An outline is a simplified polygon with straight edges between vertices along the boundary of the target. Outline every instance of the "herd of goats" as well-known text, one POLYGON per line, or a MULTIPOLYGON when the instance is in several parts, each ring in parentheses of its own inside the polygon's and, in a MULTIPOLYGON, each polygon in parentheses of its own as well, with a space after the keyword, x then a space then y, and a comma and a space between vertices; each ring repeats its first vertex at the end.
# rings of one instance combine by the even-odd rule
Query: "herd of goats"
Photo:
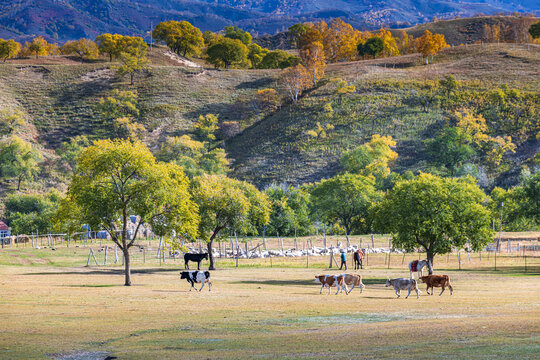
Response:
MULTIPOLYGON (((453 290, 448 275, 431 275, 423 276, 423 269, 430 266, 428 260, 415 260, 409 263, 410 278, 398 278, 386 280, 386 287, 393 287, 398 298, 401 296, 401 290, 408 290, 407 299, 410 295, 411 291, 415 291, 418 299, 420 294, 417 281, 413 277, 413 272, 418 272, 418 279, 427 285, 427 294, 433 295, 435 287, 442 287, 439 297, 445 290, 448 287, 452 296, 453 290)), ((335 275, 315 275, 315 282, 321 285, 320 294, 326 286, 330 295, 332 286, 337 288, 336 295, 344 290, 347 295, 356 287, 359 287, 361 294, 365 286, 362 282, 362 276, 358 274, 337 274, 335 275)), ((190 291, 193 289, 195 284, 202 283, 200 290, 207 284, 210 292, 211 290, 210 271, 200 271, 200 262, 205 259, 208 259, 208 254, 197 254, 185 253, 184 258, 186 271, 181 272, 181 279, 186 279, 191 286, 190 291), (189 270, 189 261, 197 262, 198 270, 189 270)), ((355 270, 363 267, 363 258, 366 252, 359 250, 354 253, 355 270)), ((342 267, 345 263, 346 270, 346 255, 342 255, 342 267)))

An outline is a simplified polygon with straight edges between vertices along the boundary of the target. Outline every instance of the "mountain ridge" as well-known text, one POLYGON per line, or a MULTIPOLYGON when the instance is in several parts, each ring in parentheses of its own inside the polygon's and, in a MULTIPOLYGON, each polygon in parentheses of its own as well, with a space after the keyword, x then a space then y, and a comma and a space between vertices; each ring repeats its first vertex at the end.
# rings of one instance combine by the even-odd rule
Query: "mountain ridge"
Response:
POLYGON ((325 20, 340 17, 360 30, 373 29, 381 26, 404 27, 426 22, 434 18, 449 18, 459 16, 469 16, 481 13, 491 14, 516 11, 540 14, 540 9, 536 3, 528 0, 517 3, 508 0, 500 1, 485 0, 481 2, 460 2, 453 0, 382 1, 378 2, 367 0, 313 0, 141 0, 133 2, 126 0, 22 0, 16 1, 2 0, 0 4, 0 37, 23 41, 40 34, 50 41, 62 42, 83 37, 94 38, 101 33, 108 32, 142 36, 148 39, 151 28, 161 21, 172 20, 186 20, 203 30, 217 31, 228 25, 236 25, 255 34, 274 34, 297 22, 325 20))

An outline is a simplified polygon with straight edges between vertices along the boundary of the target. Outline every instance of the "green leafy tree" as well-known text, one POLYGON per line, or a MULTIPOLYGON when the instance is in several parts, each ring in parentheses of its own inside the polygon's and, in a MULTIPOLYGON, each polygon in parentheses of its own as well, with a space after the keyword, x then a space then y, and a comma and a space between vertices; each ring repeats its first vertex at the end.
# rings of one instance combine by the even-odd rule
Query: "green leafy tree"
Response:
POLYGON ((302 23, 298 23, 289 27, 288 38, 289 36, 289 41, 298 49, 300 49, 300 41, 305 34, 311 29, 308 25, 302 23))
POLYGON ((479 250, 494 238, 490 226, 490 212, 487 208, 487 197, 471 177, 463 178, 442 178, 429 174, 421 174, 414 179, 398 182, 393 189, 389 192, 379 208, 378 216, 379 222, 384 230, 392 232, 393 246, 411 251, 418 247, 423 248, 426 252, 429 263, 429 273, 433 274, 433 260, 435 255, 449 253, 453 247, 463 248, 469 241, 473 251, 479 250))
POLYGON ((274 234, 278 234, 282 236, 303 235, 308 235, 310 232, 311 221, 309 216, 310 208, 310 195, 305 189, 292 187, 271 186, 265 192, 271 203, 272 210, 270 216, 270 220, 267 229, 267 233, 274 234))
POLYGON ((452 93, 452 92, 456 91, 459 85, 457 81, 453 75, 449 74, 450 75, 445 75, 444 78, 439 80, 439 84, 441 89, 442 89, 446 96, 447 100, 449 100, 452 93))
POLYGON ((241 41, 244 45, 249 46, 252 42, 252 37, 250 33, 241 29, 240 29, 236 26, 227 26, 224 28, 225 36, 226 38, 235 39, 237 39, 241 41))
POLYGON ((529 30, 529 34, 535 39, 540 38, 540 21, 538 21, 530 26, 529 30))
POLYGON ((536 226, 540 226, 540 172, 536 172, 536 173, 525 177, 525 178, 521 187, 518 191, 517 198, 519 203, 518 210, 519 214, 524 217, 531 220, 536 226))
POLYGON ((251 63, 251 67, 254 68, 259 68, 260 64, 263 59, 269 52, 269 50, 262 47, 254 43, 253 43, 248 46, 249 51, 247 57, 251 63))
POLYGON ((37 194, 23 194, 21 195, 15 194, 8 196, 5 202, 5 210, 4 215, 8 224, 11 228, 14 234, 29 234, 37 232, 42 233, 46 233, 51 231, 53 227, 52 219, 58 207, 61 196, 56 190, 52 190, 47 194, 43 195, 37 194))
POLYGON ((378 54, 384 51, 385 46, 384 45, 384 40, 379 37, 373 37, 366 40, 365 44, 359 43, 357 47, 358 54, 361 56, 370 55, 376 58, 378 54))
POLYGON ((152 33, 153 38, 164 43, 173 51, 179 55, 185 56, 190 55, 197 55, 200 53, 201 49, 204 44, 204 40, 202 32, 187 21, 170 21, 159 23, 155 28, 152 33))
POLYGON ((465 135, 459 128, 453 127, 445 127, 441 134, 433 139, 426 141, 426 149, 430 162, 438 166, 442 166, 453 176, 458 168, 473 159, 475 155, 475 151, 469 144, 466 139, 465 135))
POLYGON ((3 59, 4 62, 9 59, 16 57, 19 53, 21 49, 21 44, 11 39, 8 40, 0 39, 0 59, 3 59))
POLYGON ((63 142, 59 148, 56 151, 63 161, 64 160, 69 165, 71 169, 75 169, 77 159, 84 149, 90 146, 90 142, 88 138, 84 135, 79 135, 69 139, 69 141, 63 142))
POLYGON ((274 50, 276 51, 271 51, 267 53, 259 64, 259 68, 264 69, 282 69, 298 64, 300 61, 300 59, 293 55, 292 55, 285 51, 281 50, 274 50))
POLYGON ((73 175, 66 198, 62 202, 56 221, 61 223, 65 219, 72 223, 87 224, 92 228, 103 228, 108 232, 113 242, 123 251, 125 270, 125 286, 131 286, 131 269, 129 249, 133 246, 140 228, 142 224, 149 224, 155 233, 162 236, 174 232, 185 237, 195 236, 198 224, 197 205, 192 202, 189 190, 189 181, 177 165, 157 162, 146 146, 141 143, 122 140, 99 140, 83 151, 77 161, 77 172, 73 175), (129 238, 127 228, 132 213, 138 216, 134 233, 129 238))
POLYGON ((311 196, 314 212, 318 218, 327 223, 338 223, 344 230, 349 245, 349 235, 354 231, 364 232, 365 233, 370 231, 372 227, 372 212, 373 206, 382 198, 382 193, 376 190, 374 179, 365 176, 346 173, 322 181, 316 184, 311 192, 311 196))
POLYGON ((14 135, 8 138, 5 138, 0 141, 0 176, 3 178, 17 178, 17 191, 20 191, 21 184, 24 179, 32 179, 39 171, 39 164, 42 159, 40 152, 29 143, 17 136, 14 135))
POLYGON ((212 245, 215 240, 228 235, 222 231, 226 229, 233 230, 242 233, 257 233, 257 225, 264 225, 268 223, 270 212, 270 204, 265 194, 260 192, 252 185, 245 182, 217 175, 204 175, 194 180, 192 191, 194 201, 198 204, 200 217, 199 230, 199 237, 207 242, 210 263, 209 270, 215 270, 215 264, 212 252, 212 245))
POLYGON ((208 146, 203 142, 192 139, 189 135, 184 135, 180 137, 168 137, 162 145, 157 155, 159 160, 169 162, 173 162, 181 166, 190 179, 205 174, 214 174, 225 175, 228 171, 229 162, 227 158, 224 150, 219 148, 208 150, 208 146))
POLYGON ((207 61, 217 67, 225 67, 227 70, 232 65, 239 65, 247 62, 247 56, 249 52, 248 48, 238 39, 223 38, 210 45, 206 51, 207 61))

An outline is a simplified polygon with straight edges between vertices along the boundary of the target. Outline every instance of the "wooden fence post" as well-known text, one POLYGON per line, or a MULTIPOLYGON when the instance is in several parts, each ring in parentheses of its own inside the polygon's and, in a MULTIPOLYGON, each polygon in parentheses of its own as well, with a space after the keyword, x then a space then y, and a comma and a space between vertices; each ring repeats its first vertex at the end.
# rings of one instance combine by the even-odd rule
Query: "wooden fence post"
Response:
POLYGON ((104 266, 108 265, 107 264, 107 258, 108 246, 107 244, 105 248, 104 259, 104 266))

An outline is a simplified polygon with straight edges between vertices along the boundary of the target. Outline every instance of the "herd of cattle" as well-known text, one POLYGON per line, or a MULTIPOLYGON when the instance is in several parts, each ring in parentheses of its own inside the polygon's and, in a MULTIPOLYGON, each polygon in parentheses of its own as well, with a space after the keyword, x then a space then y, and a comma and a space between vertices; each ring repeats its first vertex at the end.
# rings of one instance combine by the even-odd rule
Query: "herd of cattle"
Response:
MULTIPOLYGON (((454 293, 448 275, 431 275, 423 276, 422 268, 429 265, 428 260, 417 260, 409 263, 410 278, 398 278, 386 280, 386 287, 393 287, 398 298, 401 296, 401 290, 408 290, 407 299, 410 295, 411 291, 415 291, 418 299, 420 294, 417 281, 413 277, 413 272, 418 271, 418 278, 427 285, 426 293, 433 295, 435 287, 442 287, 439 297, 445 290, 447 286, 450 290, 450 295, 454 293), (431 294, 428 292, 431 288, 431 294)), ((329 295, 333 286, 337 288, 336 295, 344 290, 347 295, 356 287, 359 287, 361 294, 365 286, 362 282, 362 276, 358 274, 337 274, 335 275, 315 275, 315 282, 321 285, 320 294, 322 294, 323 289, 327 286, 329 295)), ((211 291, 210 271, 191 270, 193 271, 181 271, 181 279, 186 279, 191 286, 190 292, 196 283, 201 283, 200 292, 207 282, 209 291, 211 291)), ((206 254, 185 254, 185 268, 189 269, 188 261, 196 261, 200 270, 200 262, 209 255, 206 254)), ((358 265, 362 266, 361 259, 358 265)), ((355 255, 355 266, 357 259, 355 255)))

